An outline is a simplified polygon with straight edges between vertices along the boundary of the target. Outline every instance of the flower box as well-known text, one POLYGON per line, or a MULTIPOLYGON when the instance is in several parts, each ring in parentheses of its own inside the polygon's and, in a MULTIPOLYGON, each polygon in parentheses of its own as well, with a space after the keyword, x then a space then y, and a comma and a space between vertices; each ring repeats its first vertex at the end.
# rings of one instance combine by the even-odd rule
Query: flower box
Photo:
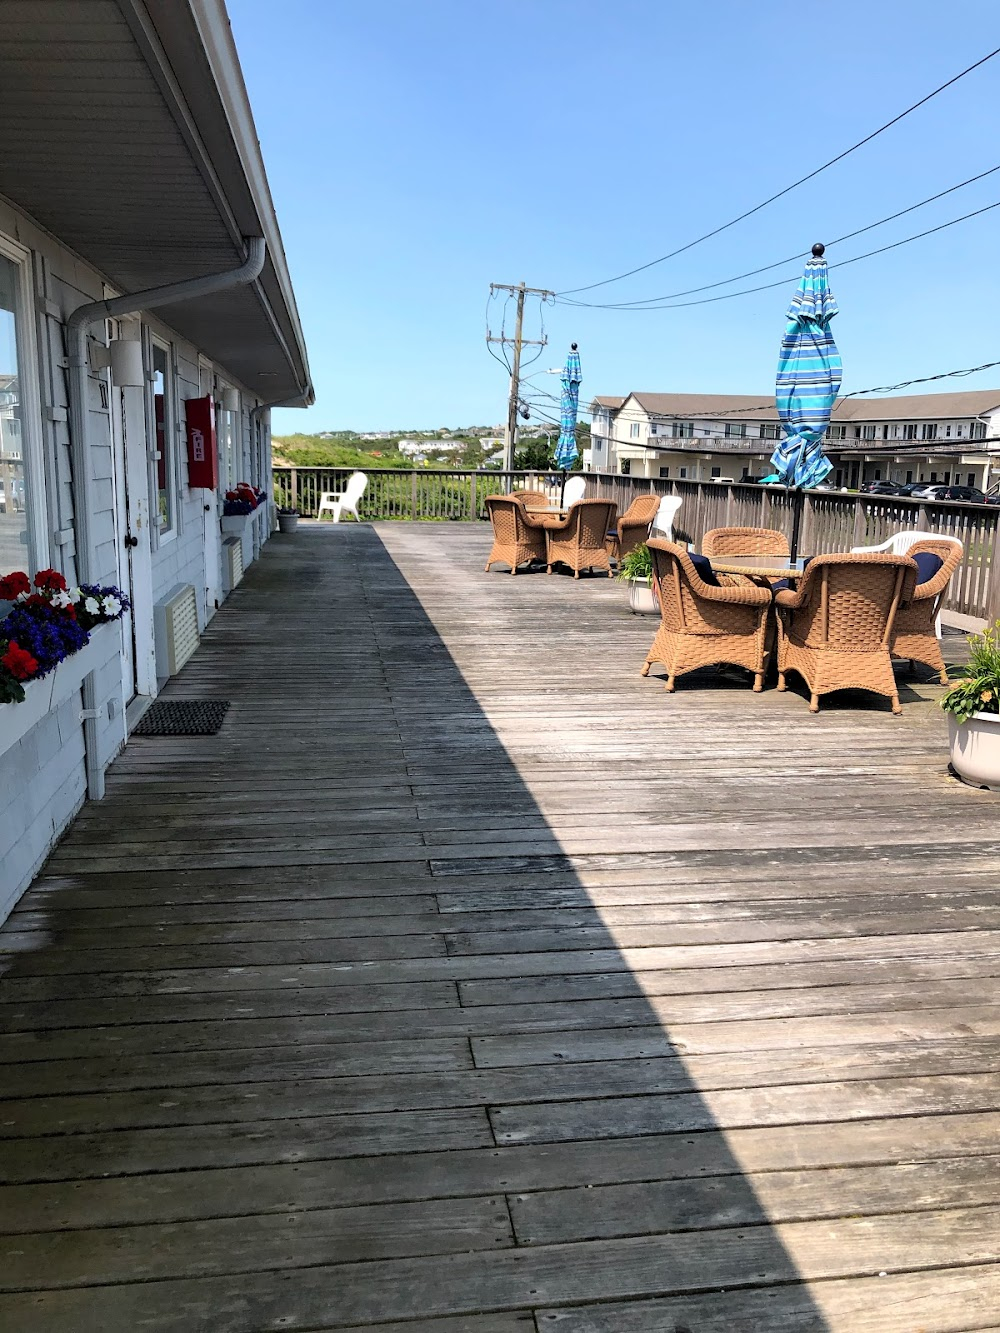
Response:
POLYGON ((121 630, 118 622, 96 626, 90 633, 90 641, 85 647, 64 659, 55 669, 43 678, 26 682, 24 686, 25 697, 22 702, 0 704, 0 756, 19 741, 47 715, 71 697, 80 687, 85 676, 102 665, 119 650, 121 630))

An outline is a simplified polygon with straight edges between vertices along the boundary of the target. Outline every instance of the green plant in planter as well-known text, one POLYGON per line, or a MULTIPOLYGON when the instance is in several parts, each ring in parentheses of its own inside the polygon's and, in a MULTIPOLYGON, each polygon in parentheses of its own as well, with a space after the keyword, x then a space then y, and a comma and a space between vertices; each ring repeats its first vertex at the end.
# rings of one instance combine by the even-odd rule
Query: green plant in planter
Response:
POLYGON ((635 579, 652 579, 652 557, 647 545, 642 543, 627 553, 619 563, 618 580, 625 582, 635 579))
POLYGON ((966 722, 975 713, 1000 714, 1000 620, 993 627, 969 638, 970 654, 969 661, 962 674, 950 687, 940 701, 941 707, 947 712, 954 714, 960 724, 966 722))

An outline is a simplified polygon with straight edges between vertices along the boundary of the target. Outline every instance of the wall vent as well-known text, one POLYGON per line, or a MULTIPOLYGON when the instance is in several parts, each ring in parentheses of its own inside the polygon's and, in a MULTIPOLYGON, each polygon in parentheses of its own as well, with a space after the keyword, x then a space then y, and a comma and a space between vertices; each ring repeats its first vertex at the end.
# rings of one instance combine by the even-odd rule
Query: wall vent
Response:
POLYGON ((161 680, 175 675, 192 656, 199 644, 196 594, 193 586, 179 584, 174 587, 164 600, 154 607, 156 665, 157 675, 161 680))
POLYGON ((226 539, 223 543, 223 558, 225 589, 227 593, 232 591, 242 579, 244 571, 242 540, 237 536, 233 536, 226 539))

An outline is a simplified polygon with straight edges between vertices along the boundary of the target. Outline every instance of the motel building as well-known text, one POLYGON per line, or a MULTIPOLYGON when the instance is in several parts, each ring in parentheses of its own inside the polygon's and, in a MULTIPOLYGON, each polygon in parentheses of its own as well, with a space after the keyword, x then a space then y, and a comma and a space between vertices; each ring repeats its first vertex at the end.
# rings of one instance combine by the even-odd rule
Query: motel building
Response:
POLYGON ((270 488, 270 405, 306 405, 313 400, 305 346, 243 78, 223 0, 21 0, 3 6, 0 102, 5 147, 0 163, 0 575, 54 568, 75 584, 117 585, 133 603, 130 615, 94 629, 90 643, 42 680, 27 683, 25 702, 0 704, 0 921, 9 912, 84 799, 102 796, 105 770, 162 684, 191 656, 205 627, 269 536, 274 518, 269 501, 247 514, 223 514, 225 492, 240 484, 270 488))
MULTIPOLYGON (((771 472, 770 458, 782 433, 776 407, 763 405, 764 395, 633 393, 625 397, 596 397, 591 403, 591 447, 584 459, 585 470, 681 481, 726 483, 759 479, 771 472)), ((987 491, 1000 484, 1000 389, 838 400, 823 445, 833 467, 827 485, 854 490, 869 481, 918 482, 969 485, 987 491)))

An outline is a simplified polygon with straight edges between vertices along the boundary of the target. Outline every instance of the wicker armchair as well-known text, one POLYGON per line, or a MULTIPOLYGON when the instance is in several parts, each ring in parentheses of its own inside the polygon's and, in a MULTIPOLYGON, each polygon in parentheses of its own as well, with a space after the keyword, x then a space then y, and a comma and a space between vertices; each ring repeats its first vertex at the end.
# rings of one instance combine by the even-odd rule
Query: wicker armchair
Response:
POLYGON ((928 536, 910 546, 908 553, 911 557, 924 553, 938 556, 942 562, 941 568, 927 581, 916 584, 911 599, 897 611, 891 648, 894 656, 911 659, 911 663, 921 663, 936 671, 942 684, 949 683, 937 633, 937 619, 948 584, 962 560, 964 548, 956 539, 928 536))
POLYGON ((544 508, 550 506, 550 498, 546 493, 535 490, 526 489, 522 490, 515 490, 510 493, 510 497, 521 501, 526 508, 539 507, 544 508))
POLYGON ((762 690, 766 661, 769 612, 772 599, 770 589, 757 586, 716 586, 703 581, 684 547, 653 537, 648 544, 653 559, 654 581, 658 589, 661 609, 661 623, 642 669, 642 676, 648 676, 652 661, 661 661, 667 668, 666 690, 674 691, 676 677, 699 668, 727 662, 744 667, 754 674, 754 693, 762 690))
POLYGON ((609 578, 613 575, 605 544, 607 531, 614 526, 617 506, 612 502, 597 500, 581 500, 571 505, 565 518, 546 525, 548 574, 556 562, 565 564, 572 568, 577 579, 584 568, 606 570, 609 578))
POLYGON ((487 496, 485 501, 493 529, 494 543, 485 567, 487 573, 493 563, 502 562, 509 564, 511 576, 516 574, 518 566, 535 560, 546 561, 545 531, 528 517, 521 502, 508 496, 487 496))
POLYGON ((917 567, 908 556, 847 554, 820 556, 811 561, 796 590, 776 591, 775 602, 778 612, 778 690, 786 690, 786 673, 796 671, 810 688, 810 712, 818 712, 820 695, 846 688, 862 689, 889 696, 894 714, 902 713, 890 655, 898 610, 912 595, 917 567))
POLYGON ((652 522, 659 508, 659 497, 653 493, 636 497, 625 512, 619 516, 616 529, 609 531, 607 535, 606 546, 611 559, 618 561, 649 538, 652 522))
POLYGON ((707 556, 744 555, 777 555, 786 557, 790 556, 790 548, 784 533, 771 529, 747 527, 726 527, 711 530, 705 534, 702 543, 702 551, 707 556))

